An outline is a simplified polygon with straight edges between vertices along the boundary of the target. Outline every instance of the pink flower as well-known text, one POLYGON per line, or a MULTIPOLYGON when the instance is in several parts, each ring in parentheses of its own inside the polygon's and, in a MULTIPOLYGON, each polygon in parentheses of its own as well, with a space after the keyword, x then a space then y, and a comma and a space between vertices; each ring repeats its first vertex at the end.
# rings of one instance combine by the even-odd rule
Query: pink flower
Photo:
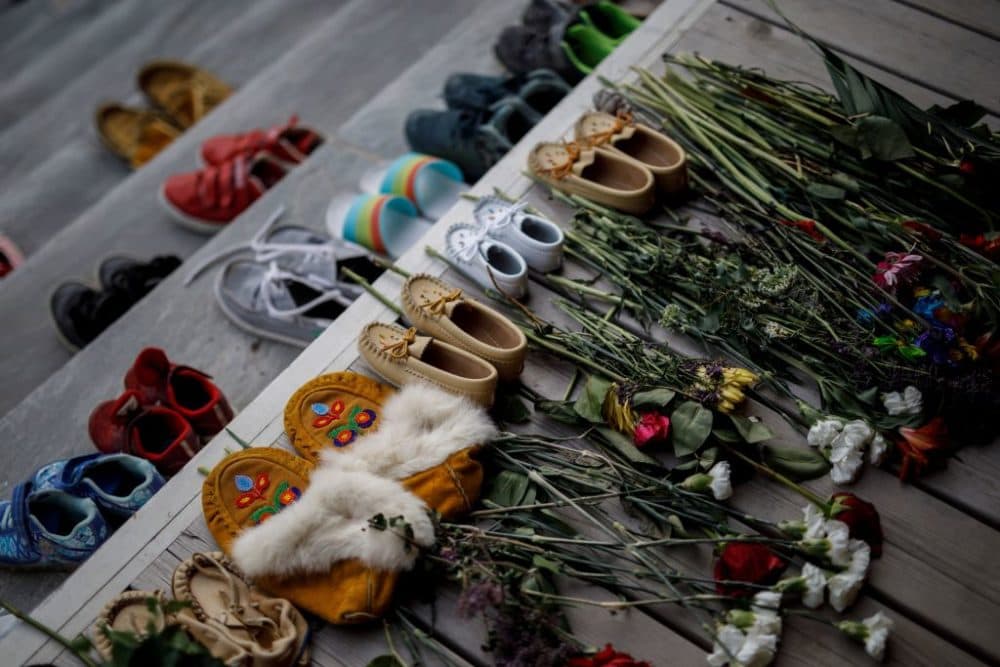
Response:
POLYGON ((923 259, 921 255, 887 252, 884 260, 877 264, 876 273, 873 277, 873 281, 880 287, 889 291, 894 291, 898 285, 910 282, 920 271, 919 265, 923 259))
POLYGON ((642 414, 634 430, 634 445, 641 447, 652 441, 665 441, 669 435, 670 425, 670 421, 669 417, 654 411, 650 411, 642 414))

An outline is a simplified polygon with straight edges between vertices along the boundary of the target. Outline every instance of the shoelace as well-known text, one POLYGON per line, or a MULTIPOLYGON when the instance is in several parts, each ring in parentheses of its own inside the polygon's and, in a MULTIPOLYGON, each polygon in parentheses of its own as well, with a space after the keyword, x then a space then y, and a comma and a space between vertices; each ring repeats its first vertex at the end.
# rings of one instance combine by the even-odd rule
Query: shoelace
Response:
POLYGON ((360 287, 354 294, 347 290, 347 286, 325 280, 318 276, 310 274, 306 275, 295 274, 281 269, 276 263, 271 262, 261 280, 261 288, 266 310, 270 316, 280 319, 285 319, 302 314, 324 303, 336 301, 342 305, 350 304, 360 293, 360 287), (286 289, 285 282, 298 282, 322 294, 302 305, 286 310, 282 310, 275 307, 274 302, 277 296, 286 289))
POLYGON ((331 242, 321 244, 297 243, 273 243, 265 240, 268 234, 281 218, 285 211, 285 207, 281 204, 271 215, 259 231, 255 233, 249 242, 237 244, 223 249, 207 258, 188 275, 184 282, 185 286, 189 285, 205 270, 214 264, 226 258, 248 250, 252 252, 256 261, 263 262, 270 262, 283 255, 297 253, 311 256, 314 260, 336 261, 336 246, 331 242))
POLYGON ((208 618, 208 624, 218 626, 225 629, 235 629, 247 631, 250 635, 255 635, 262 630, 277 631, 278 627, 277 623, 259 612, 259 604, 250 599, 244 600, 238 580, 220 563, 206 554, 196 554, 192 560, 197 571, 206 576, 217 578, 220 574, 229 591, 219 591, 219 596, 223 603, 225 609, 219 618, 208 618), (258 615, 249 617, 247 613, 252 610, 258 615))
POLYGON ((462 261, 467 262, 471 262, 480 252, 479 246, 487 237, 483 227, 474 228, 470 226, 465 233, 456 233, 452 238, 453 247, 456 257, 462 261))
POLYGON ((456 288, 432 301, 427 302, 422 306, 431 313, 438 316, 444 316, 447 304, 460 299, 462 295, 462 289, 456 288))
POLYGON ((550 175, 554 178, 559 179, 565 178, 571 171, 573 166, 579 157, 581 152, 580 146, 575 142, 564 142, 563 147, 567 154, 567 158, 563 163, 547 168, 542 168, 538 170, 541 173, 550 175))
POLYGON ((198 186, 197 193, 199 200, 206 204, 226 206, 230 205, 236 194, 245 188, 248 181, 250 168, 245 156, 237 156, 230 162, 218 167, 209 167, 202 171, 198 180, 198 186))
POLYGON ((605 144, 615 135, 633 123, 633 118, 630 113, 619 111, 616 115, 615 121, 609 129, 591 134, 583 137, 583 142, 590 146, 599 146, 605 144))
POLYGON ((275 144, 284 132, 296 126, 298 122, 298 115, 292 115, 286 124, 274 127, 266 131, 257 131, 248 133, 240 138, 237 143, 238 150, 245 153, 256 152, 261 149, 275 144))
POLYGON ((500 207, 501 206, 506 209, 502 214, 494 218, 489 215, 484 215, 485 221, 479 225, 483 230, 485 236, 495 233, 512 224, 518 214, 525 210, 528 206, 526 202, 521 201, 511 204, 494 197, 489 197, 482 208, 488 208, 492 206, 500 207))
POLYGON ((403 334, 401 339, 393 343, 384 344, 380 349, 395 359, 401 359, 407 356, 409 346, 415 341, 416 333, 416 327, 409 327, 403 334))

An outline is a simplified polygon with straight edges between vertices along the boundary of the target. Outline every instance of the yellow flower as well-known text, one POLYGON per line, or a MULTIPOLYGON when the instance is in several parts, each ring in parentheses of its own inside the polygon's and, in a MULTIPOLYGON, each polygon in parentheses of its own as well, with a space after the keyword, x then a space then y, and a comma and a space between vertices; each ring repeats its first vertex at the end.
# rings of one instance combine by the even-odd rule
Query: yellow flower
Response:
POLYGON ((757 375, 745 368, 727 367, 723 371, 724 384, 735 384, 739 387, 746 387, 755 384, 759 379, 757 375))
POLYGON ((919 298, 930 294, 930 290, 925 287, 920 287, 915 289, 913 293, 915 297, 919 298))
POLYGON ((716 406, 716 410, 724 414, 729 414, 737 407, 733 403, 727 400, 723 399, 716 406))
POLYGON ((603 415, 608 425, 615 430, 625 434, 631 435, 635 428, 636 418, 627 397, 623 397, 620 392, 619 387, 616 383, 611 385, 605 396, 602 408, 603 415))
POLYGON ((974 361, 978 359, 979 353, 977 348, 969 343, 964 339, 959 339, 959 346, 961 349, 970 360, 974 361))
POLYGON ((745 397, 744 393, 738 388, 733 385, 724 385, 719 393, 721 397, 726 401, 730 402, 735 405, 742 403, 745 397))

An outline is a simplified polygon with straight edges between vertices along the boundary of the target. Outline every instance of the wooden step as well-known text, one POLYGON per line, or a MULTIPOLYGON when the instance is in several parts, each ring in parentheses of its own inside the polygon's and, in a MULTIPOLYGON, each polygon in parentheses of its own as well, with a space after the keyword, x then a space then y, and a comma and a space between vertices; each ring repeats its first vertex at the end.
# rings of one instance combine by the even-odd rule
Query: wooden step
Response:
MULTIPOLYGON (((206 10, 215 3, 197 3, 189 15, 179 16, 167 11, 163 23, 152 21, 152 27, 107 58, 0 137, 0 149, 12 157, 12 168, 0 175, 0 206, 4 212, 0 225, 29 256, 131 173, 130 169, 99 142, 93 127, 93 110, 101 100, 118 98, 133 104, 146 104, 134 86, 135 71, 148 59, 155 56, 181 57, 198 62, 237 86, 251 82, 256 75, 296 45, 303 35, 342 5, 324 0, 295 0, 292 12, 289 3, 278 0, 263 0, 252 5, 255 10, 241 15, 235 9, 213 15, 206 10)), ((147 15, 151 8, 140 4, 147 15)))
POLYGON ((0 14, 0 62, 4 63, 6 71, 13 72, 51 48, 61 40, 95 20, 104 10, 115 6, 114 0, 78 0, 66 3, 59 0, 43 0, 39 2, 27 1, 14 5, 9 3, 0 14))

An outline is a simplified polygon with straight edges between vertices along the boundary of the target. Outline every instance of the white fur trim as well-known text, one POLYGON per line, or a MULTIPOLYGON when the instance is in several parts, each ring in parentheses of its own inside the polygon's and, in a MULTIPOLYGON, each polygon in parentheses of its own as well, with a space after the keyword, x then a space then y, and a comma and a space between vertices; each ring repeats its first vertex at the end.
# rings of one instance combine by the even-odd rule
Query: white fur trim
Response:
POLYGON ((466 398, 446 392, 426 383, 407 384, 387 401, 381 410, 379 427, 376 432, 359 439, 349 447, 338 449, 327 449, 322 452, 320 466, 343 470, 364 471, 394 479, 403 479, 442 463, 450 455, 474 445, 485 445, 496 437, 497 430, 484 409, 466 398))
POLYGON ((381 478, 366 472, 334 470, 328 466, 317 468, 311 476, 310 484, 298 501, 263 523, 245 531, 234 541, 231 555, 239 567, 251 577, 265 575, 278 576, 327 571, 338 561, 355 558, 376 569, 389 570, 405 570, 411 568, 418 554, 418 548, 409 544, 392 528, 377 530, 367 525, 370 519, 380 513, 387 518, 403 516, 413 529, 413 541, 422 546, 429 546, 435 542, 434 528, 425 504, 396 481, 381 478))

